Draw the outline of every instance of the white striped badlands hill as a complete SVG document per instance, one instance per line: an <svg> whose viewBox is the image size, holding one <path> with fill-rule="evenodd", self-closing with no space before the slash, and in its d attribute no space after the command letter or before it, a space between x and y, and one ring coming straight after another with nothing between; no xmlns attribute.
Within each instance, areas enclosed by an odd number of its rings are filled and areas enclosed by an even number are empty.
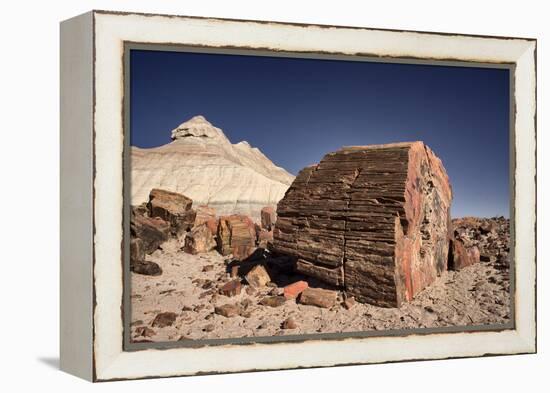
<svg viewBox="0 0 550 393"><path fill-rule="evenodd" d="M223 214L242 213L250 216L255 220L259 220L259 213L262 207L276 204L284 195L294 178L290 173L272 163L259 149L252 147L245 141L233 145L227 138L221 129L215 127L202 116L196 116L172 130L172 142L162 146L145 149L131 146L131 205L138 205L147 201L149 193L153 188L159 188L184 194L193 200L193 206L207 205L215 208L218 215Z"/></svg>

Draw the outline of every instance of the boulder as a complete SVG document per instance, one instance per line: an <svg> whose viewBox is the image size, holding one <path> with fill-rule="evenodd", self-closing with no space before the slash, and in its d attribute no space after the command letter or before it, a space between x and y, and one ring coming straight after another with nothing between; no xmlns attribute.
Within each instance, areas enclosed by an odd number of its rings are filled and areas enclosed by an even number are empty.
<svg viewBox="0 0 550 393"><path fill-rule="evenodd" d="M410 300L446 269L451 230L450 221L450 208L452 193L447 174L439 158L422 142L346 147L324 156L320 163L303 169L298 175L277 208L277 220L274 231L273 252L294 257L297 271L316 278L330 285L342 288L358 301L386 307L397 307Z"/></svg>
<svg viewBox="0 0 550 393"><path fill-rule="evenodd" d="M143 240L139 238L132 238L130 241L130 263L141 261L145 261L145 252L143 244Z"/></svg>
<svg viewBox="0 0 550 393"><path fill-rule="evenodd" d="M150 217L159 217L170 223L173 233L177 235L181 234L192 228L195 221L196 212L192 208L192 200L181 194L160 189L152 189L149 195L148 209Z"/></svg>
<svg viewBox="0 0 550 393"><path fill-rule="evenodd" d="M214 208L203 205L196 207L196 214L194 224L195 227L204 224L209 228L213 235L216 235L218 223L216 216L216 211Z"/></svg>
<svg viewBox="0 0 550 393"><path fill-rule="evenodd" d="M245 276L246 280L251 287L257 288L261 287L266 286L267 283L271 281L270 276L265 267L261 265L257 265L251 269Z"/></svg>
<svg viewBox="0 0 550 393"><path fill-rule="evenodd" d="M234 258L241 260L245 259L255 251L256 247L256 233L254 223L249 217L242 215L233 215L229 216L221 216L217 232L217 243L218 251L223 255L233 254Z"/></svg>
<svg viewBox="0 0 550 393"><path fill-rule="evenodd" d="M480 252L477 246L473 246L469 248L468 249L468 253L472 264L479 263L480 261Z"/></svg>
<svg viewBox="0 0 550 393"><path fill-rule="evenodd" d="M140 239L142 241L141 245L145 254L150 254L159 248L161 244L168 240L170 233L170 224L158 217L152 218L140 215L132 214L130 227L131 229L131 237Z"/></svg>
<svg viewBox="0 0 550 393"><path fill-rule="evenodd" d="M477 253L473 247L476 247L480 255L480 261L493 264L499 268L505 269L509 268L510 236L510 220L503 217L482 218L476 217L463 217L454 219L452 221L454 229L454 237L462 241L475 264L477 260Z"/></svg>
<svg viewBox="0 0 550 393"><path fill-rule="evenodd" d="M457 239L452 239L449 247L448 268L450 270L459 270L463 268L471 265L480 261L479 251L476 247L466 248L464 244L461 240Z"/></svg>
<svg viewBox="0 0 550 393"><path fill-rule="evenodd" d="M223 295L230 297L238 295L241 293L241 285L240 280L236 279L238 280L232 280L223 285L220 289L220 293Z"/></svg>
<svg viewBox="0 0 550 393"><path fill-rule="evenodd" d="M284 287L283 292L285 298L288 299L294 299L298 297L304 290L308 288L308 283L305 281L298 281Z"/></svg>
<svg viewBox="0 0 550 393"><path fill-rule="evenodd" d="M273 242L273 230L267 231L269 230L261 229L257 232L258 240L258 246L265 249L268 249L268 245Z"/></svg>
<svg viewBox="0 0 550 393"><path fill-rule="evenodd" d="M263 208L262 208L260 213L261 219L261 227L267 231L271 231L272 227L275 225L276 219L276 211L274 207L272 206L267 206Z"/></svg>
<svg viewBox="0 0 550 393"><path fill-rule="evenodd" d="M213 235L211 231L206 224L201 224L201 225L193 227L193 229L189 232L183 236L184 247L184 251L191 254L196 254L208 252L216 248L216 242Z"/></svg>
<svg viewBox="0 0 550 393"><path fill-rule="evenodd" d="M338 295L336 291L319 288L306 288L301 294L299 300L300 303L306 305L311 305L323 308L329 308L333 307L336 303Z"/></svg>

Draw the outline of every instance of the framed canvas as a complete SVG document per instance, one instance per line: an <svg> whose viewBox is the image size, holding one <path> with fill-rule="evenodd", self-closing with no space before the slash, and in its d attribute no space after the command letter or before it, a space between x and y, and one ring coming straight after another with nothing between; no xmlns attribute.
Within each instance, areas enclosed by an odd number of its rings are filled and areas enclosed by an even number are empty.
<svg viewBox="0 0 550 393"><path fill-rule="evenodd" d="M98 381L498 355L536 353L536 40L531 39L145 14L93 11L61 23L61 369L83 378Z"/></svg>

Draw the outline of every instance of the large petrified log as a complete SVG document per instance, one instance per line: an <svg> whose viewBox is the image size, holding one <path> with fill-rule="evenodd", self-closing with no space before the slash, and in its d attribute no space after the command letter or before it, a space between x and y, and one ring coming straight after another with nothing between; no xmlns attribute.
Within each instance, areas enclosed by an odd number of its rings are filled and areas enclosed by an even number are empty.
<svg viewBox="0 0 550 393"><path fill-rule="evenodd" d="M408 300L432 282L446 267L451 232L450 211L452 192L446 172L439 158L421 142L346 147L325 156L320 163L302 170L278 205L273 244L273 251L295 257L297 270L335 286L342 287L359 301L387 307L395 307Z"/></svg>

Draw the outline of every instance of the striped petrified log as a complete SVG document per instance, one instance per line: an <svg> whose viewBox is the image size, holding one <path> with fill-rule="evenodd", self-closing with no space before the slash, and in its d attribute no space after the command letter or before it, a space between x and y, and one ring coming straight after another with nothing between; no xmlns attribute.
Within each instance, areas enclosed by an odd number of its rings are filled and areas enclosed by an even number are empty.
<svg viewBox="0 0 550 393"><path fill-rule="evenodd" d="M450 211L452 192L446 172L439 158L422 142L347 147L324 156L319 164L307 167L300 172L282 200L278 204L273 246L274 251L296 257L296 270L343 289L359 301L386 307L397 307L405 301L409 301L420 291L432 282L446 267L451 232Z"/></svg>

